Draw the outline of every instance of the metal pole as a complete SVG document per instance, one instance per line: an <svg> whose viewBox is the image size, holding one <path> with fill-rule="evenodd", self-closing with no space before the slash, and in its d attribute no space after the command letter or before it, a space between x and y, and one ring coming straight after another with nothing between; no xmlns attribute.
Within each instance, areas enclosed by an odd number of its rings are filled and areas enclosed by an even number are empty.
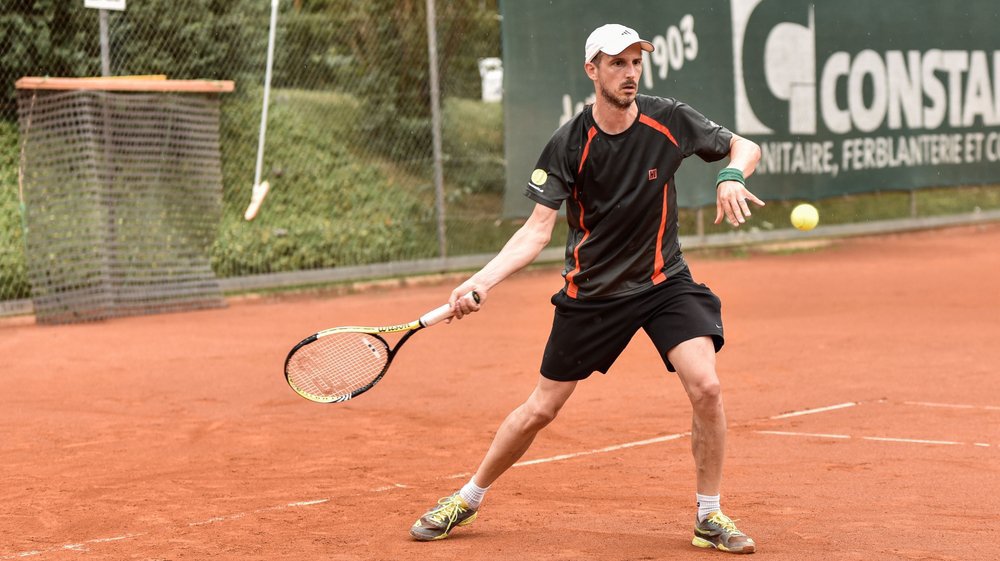
<svg viewBox="0 0 1000 561"><path fill-rule="evenodd" d="M435 196L437 215L437 227L439 242L439 256L444 259L447 255L445 212L445 201L443 179L440 101L440 87L438 74L436 18L435 0L426 0L430 90L432 122L433 156Z"/></svg>
<svg viewBox="0 0 1000 561"><path fill-rule="evenodd" d="M100 96L102 140L100 151L98 177L101 183L100 190L107 213L104 244L101 249L102 261L101 280L104 300L96 318L103 319L115 316L119 301L118 289L120 285L118 255L113 248L117 246L117 199L114 195L115 185L112 142L112 134L110 128L109 92L105 92ZM110 62L109 31L109 18L107 9L99 9L99 27L102 77L111 77Z"/></svg>
<svg viewBox="0 0 1000 561"><path fill-rule="evenodd" d="M99 9L99 30L100 36L101 58L102 76L106 77L111 76L110 65L109 32L108 34L108 14L106 9Z"/></svg>
<svg viewBox="0 0 1000 561"><path fill-rule="evenodd" d="M279 2L278 0L271 0L271 6L265 74L260 127L259 131L258 148L255 167L254 186L259 185L261 180L264 147L266 138L266 131L272 72L275 43L276 24Z"/></svg>

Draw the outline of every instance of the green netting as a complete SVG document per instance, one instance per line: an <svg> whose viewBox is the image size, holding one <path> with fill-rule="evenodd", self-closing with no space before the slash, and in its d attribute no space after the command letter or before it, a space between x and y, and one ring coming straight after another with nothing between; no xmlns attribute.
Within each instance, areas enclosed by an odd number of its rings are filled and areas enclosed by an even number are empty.
<svg viewBox="0 0 1000 561"><path fill-rule="evenodd" d="M215 239L222 209L222 180L219 143L219 95L164 92L54 91L20 90L18 110L22 143L20 187L31 298L38 323L63 323L224 305L220 288L211 266L210 249Z"/></svg>

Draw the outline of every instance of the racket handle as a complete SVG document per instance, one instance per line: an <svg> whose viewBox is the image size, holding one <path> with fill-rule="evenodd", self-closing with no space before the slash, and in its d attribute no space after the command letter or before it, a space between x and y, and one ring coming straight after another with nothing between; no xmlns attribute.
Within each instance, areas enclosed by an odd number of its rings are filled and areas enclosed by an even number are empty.
<svg viewBox="0 0 1000 561"><path fill-rule="evenodd" d="M448 319L454 316L452 309L450 304L445 304L429 312L420 318L420 323L423 327L427 327ZM471 291L462 298L472 298L477 304L480 303L480 297L476 291Z"/></svg>

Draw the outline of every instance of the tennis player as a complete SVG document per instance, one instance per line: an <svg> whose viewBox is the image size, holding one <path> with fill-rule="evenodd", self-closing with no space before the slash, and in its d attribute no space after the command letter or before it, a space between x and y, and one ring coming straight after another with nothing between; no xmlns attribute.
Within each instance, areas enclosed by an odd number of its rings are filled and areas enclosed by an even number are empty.
<svg viewBox="0 0 1000 561"><path fill-rule="evenodd" d="M717 180L717 225L724 219L737 228L752 214L747 201L763 207L764 203L745 188L744 179L753 173L761 154L758 146L711 121L691 107L677 100L637 94L644 52L653 52L654 46L628 27L611 23L595 30L586 41L584 69L595 87L596 101L553 134L531 175L524 194L536 203L532 214L492 261L453 291L450 299L457 318L478 310L493 287L534 260L548 243L560 208L565 202L569 227L563 289L551 298L556 310L537 385L525 402L508 415L500 426L489 449L471 480L452 495L442 499L411 526L410 535L422 541L446 538L455 527L473 523L488 488L527 451L537 433L554 419L579 382L597 371L606 373L639 328L651 338L669 371L676 372L692 404L692 446L696 469L696 515L692 545L737 553L754 553L756 545L720 509L720 492L726 432L726 423L715 355L724 344L720 299L706 286L694 281L679 247L675 173L684 159L693 154L708 162L730 158ZM479 292L480 305L459 297L473 290Z"/></svg>

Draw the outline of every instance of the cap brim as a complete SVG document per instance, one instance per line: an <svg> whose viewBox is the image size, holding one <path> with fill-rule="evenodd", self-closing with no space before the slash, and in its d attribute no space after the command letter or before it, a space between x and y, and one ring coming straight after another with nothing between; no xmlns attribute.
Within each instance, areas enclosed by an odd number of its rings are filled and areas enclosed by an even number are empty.
<svg viewBox="0 0 1000 561"><path fill-rule="evenodd" d="M653 52L655 49L651 42L639 39L641 40L629 42L625 44L615 52L611 52L615 47L605 47L600 49L587 58L586 62L592 61L599 51L609 56L616 56L622 52L623 52L633 45L639 44L642 50L646 52Z"/></svg>
<svg viewBox="0 0 1000 561"><path fill-rule="evenodd" d="M610 52L606 50L602 49L600 51L611 56L615 56L626 50L633 45L638 44L640 45L642 50L648 52L653 52L655 49L651 42L644 40L640 40L636 41L630 42L621 47L617 52Z"/></svg>

